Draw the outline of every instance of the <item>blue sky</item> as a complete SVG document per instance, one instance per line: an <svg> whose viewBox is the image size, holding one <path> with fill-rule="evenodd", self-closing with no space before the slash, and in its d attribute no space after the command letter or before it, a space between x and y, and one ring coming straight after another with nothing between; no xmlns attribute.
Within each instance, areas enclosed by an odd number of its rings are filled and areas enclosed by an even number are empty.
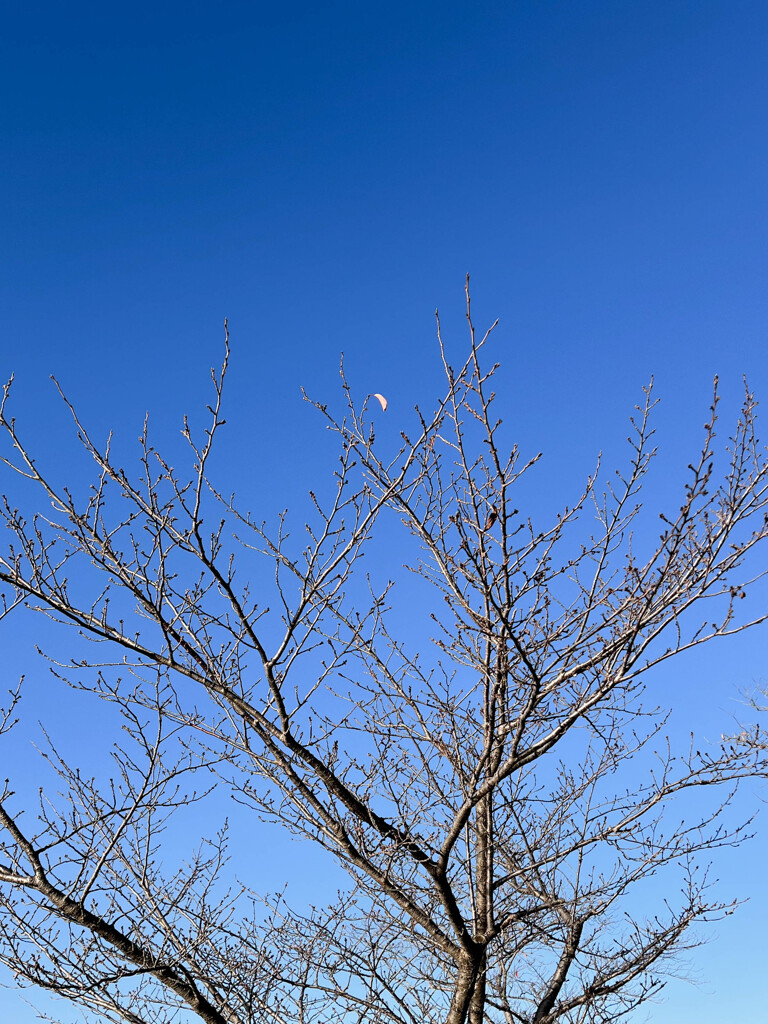
<svg viewBox="0 0 768 1024"><path fill-rule="evenodd" d="M333 2L321 4L20 4L4 13L0 38L0 371L17 373L16 415L31 441L55 460L70 450L47 376L55 373L97 433L113 425L133 439L148 408L159 437L176 431L182 414L206 401L206 371L221 355L222 320L228 316L233 343L229 446L221 468L259 480L268 510L302 499L310 474L330 455L324 434L299 398L302 384L324 401L335 395L341 351L355 388L386 393L395 422L418 401L428 404L439 386L433 314L438 305L454 352L464 344L463 281L470 271L477 324L501 318L493 354L503 362L504 413L524 450L545 449L540 500L565 503L600 450L619 452L629 413L653 373L660 398L658 434L670 473L690 461L718 372L729 411L738 400L744 372L759 395L768 393L768 130L768 6L756 0L697 0L369 4ZM754 984L768 898L760 867L765 839L723 861L722 873L754 902L719 927L719 939L692 960L702 987L674 986L649 1018L658 1024L757 1018L762 1000ZM704 662L723 701L764 674L763 636ZM8 1019L27 1020L12 995L0 995Z"/></svg>

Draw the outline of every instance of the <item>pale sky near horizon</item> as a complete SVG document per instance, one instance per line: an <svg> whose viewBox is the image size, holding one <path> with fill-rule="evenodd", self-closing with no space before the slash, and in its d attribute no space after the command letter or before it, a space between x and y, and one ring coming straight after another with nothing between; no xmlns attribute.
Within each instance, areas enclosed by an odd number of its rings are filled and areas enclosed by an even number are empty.
<svg viewBox="0 0 768 1024"><path fill-rule="evenodd" d="M14 412L31 443L53 463L64 466L71 446L47 376L54 374L100 436L112 427L132 444L148 408L158 437L176 436L182 414L205 404L207 369L221 358L223 318L228 317L234 351L227 413L232 440L221 469L260 483L269 513L303 498L310 475L331 459L322 430L300 398L301 385L323 402L337 395L340 353L357 391L387 394L390 430L439 392L433 311L438 305L452 351L463 351L463 276L471 273L474 317L481 328L500 317L493 353L502 363L504 415L524 451L545 450L539 501L569 502L600 449L618 460L630 413L652 375L660 401L657 424L664 466L683 468L695 453L716 373L720 375L726 428L738 402L744 373L759 397L768 395L768 5L755 0L520 0L516 2L263 3L59 4L44 2L5 11L0 32L0 376L16 375ZM699 985L671 984L664 998L630 1020L685 1024L760 1019L765 1000L764 953L766 831L759 820L757 841L716 861L724 891L753 900L711 931L712 942L688 958ZM738 714L738 693L767 677L764 632L690 665L722 699L702 728ZM0 1019L22 1024L35 1019L12 991L0 991ZM696 685L685 679L677 702L696 717ZM9 637L2 637L12 671L31 671Z"/></svg>

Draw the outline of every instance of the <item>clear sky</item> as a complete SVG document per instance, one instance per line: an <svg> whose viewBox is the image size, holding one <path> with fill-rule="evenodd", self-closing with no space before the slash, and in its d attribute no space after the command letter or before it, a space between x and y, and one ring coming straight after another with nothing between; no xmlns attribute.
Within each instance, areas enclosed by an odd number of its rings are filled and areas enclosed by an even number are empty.
<svg viewBox="0 0 768 1024"><path fill-rule="evenodd" d="M550 459L541 476L542 499L566 503L599 449L619 451L630 410L653 373L660 398L658 436L673 469L691 460L717 372L731 411L745 372L758 395L768 396L768 5L758 0L523 0L516 2L258 3L44 3L5 5L0 37L0 372L17 376L16 416L33 443L56 459L67 450L47 375L56 374L98 433L113 425L133 439L148 408L159 436L175 432L182 414L204 401L207 370L221 355L222 320L228 316L234 351L228 414L232 441L224 470L259 481L268 512L299 499L327 450L322 431L299 398L302 384L323 401L334 396L341 350L355 388L386 393L395 419L438 388L433 312L439 305L454 351L462 351L464 274L472 273L474 313L480 326L501 318L494 354L503 362L504 412L526 450L543 448ZM637 1017L664 1024L759 1019L764 1007L765 837L747 850L723 857L721 876L735 894L753 895L752 903L713 931L715 941L691 960L700 986L671 985L666 1002ZM700 664L728 695L764 676L764 634ZM32 1019L13 995L0 994L0 1016L15 1023Z"/></svg>

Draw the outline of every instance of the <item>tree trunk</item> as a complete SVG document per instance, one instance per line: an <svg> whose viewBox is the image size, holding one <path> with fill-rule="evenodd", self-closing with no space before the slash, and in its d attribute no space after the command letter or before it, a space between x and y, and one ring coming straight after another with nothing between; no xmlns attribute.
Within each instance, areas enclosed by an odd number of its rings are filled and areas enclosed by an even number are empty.
<svg viewBox="0 0 768 1024"><path fill-rule="evenodd" d="M483 949L479 962L476 966L476 975L469 1004L468 1019L468 1024L483 1024L484 1018L484 1011L486 991L486 969L487 957L485 949Z"/></svg>
<svg viewBox="0 0 768 1024"><path fill-rule="evenodd" d="M450 1008L445 1024L468 1024L470 1012L470 1007L474 1007L478 982L481 976L478 963L473 959L468 957L459 964L459 970Z"/></svg>

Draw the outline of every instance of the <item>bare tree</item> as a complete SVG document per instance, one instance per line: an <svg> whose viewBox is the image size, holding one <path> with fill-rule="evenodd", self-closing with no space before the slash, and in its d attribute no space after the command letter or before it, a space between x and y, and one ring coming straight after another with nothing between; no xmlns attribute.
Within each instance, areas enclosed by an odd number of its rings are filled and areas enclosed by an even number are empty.
<svg viewBox="0 0 768 1024"><path fill-rule="evenodd" d="M22 497L6 498L1 512L13 542L0 557L5 618L31 610L72 628L74 657L54 672L118 708L125 725L113 779L89 779L51 745L45 755L59 782L41 791L38 819L7 783L0 805L0 959L21 982L53 991L102 1021L309 1024L323 1021L545 1024L616 1021L658 990L699 935L691 926L731 911L707 882L710 851L740 842L746 831L729 809L736 785L762 754L740 744L674 750L666 736L664 711L643 703L649 669L766 619L744 617L742 596L765 571L754 550L768 536L768 461L755 436L755 404L749 392L718 471L715 444L717 397L676 508L656 527L641 516L640 489L653 460L650 387L633 420L628 467L606 487L595 472L575 502L542 527L517 508L522 479L536 463L507 448L482 356L490 333L476 337L466 296L471 345L465 365L452 369L437 325L447 389L431 415L419 411L398 452L383 456L371 424L383 409L356 404L343 373L344 416L317 404L341 452L330 499L315 496L304 540L295 541L285 516L271 529L224 494L209 473L229 353L214 381L210 424L200 443L184 421L193 468L188 477L172 468L143 432L140 472L131 477L94 441L70 405L78 441L96 466L91 490L79 498L33 457L10 415L7 385L0 420L11 447L3 460ZM171 817L193 804L203 816L211 786L228 789L255 821L273 820L341 862L351 881L333 904L300 911L230 875L224 826L184 860L162 842ZM397 587L361 557L398 523L419 611L398 612ZM40 495L38 511L24 514L29 488ZM85 638L97 644L96 657L81 656ZM272 566L268 588L257 560ZM3 729L13 722L14 692Z"/></svg>

